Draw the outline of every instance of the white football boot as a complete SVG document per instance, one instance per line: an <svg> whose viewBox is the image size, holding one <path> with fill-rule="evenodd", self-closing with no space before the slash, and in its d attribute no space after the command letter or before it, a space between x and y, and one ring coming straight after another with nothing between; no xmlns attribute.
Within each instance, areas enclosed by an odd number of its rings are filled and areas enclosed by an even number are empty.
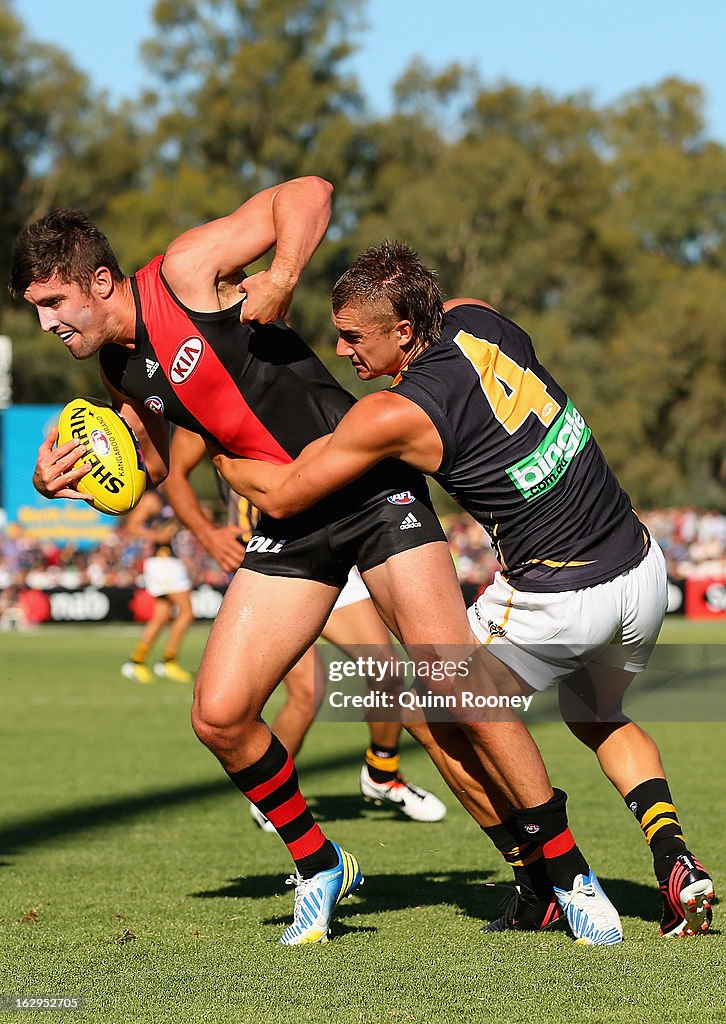
<svg viewBox="0 0 726 1024"><path fill-rule="evenodd" d="M423 822L434 822L442 820L447 813L445 804L433 794L409 783L398 773L393 781L382 783L376 782L371 778L367 763L361 767L360 780L360 787L364 800L379 805L392 805L413 820Z"/></svg>

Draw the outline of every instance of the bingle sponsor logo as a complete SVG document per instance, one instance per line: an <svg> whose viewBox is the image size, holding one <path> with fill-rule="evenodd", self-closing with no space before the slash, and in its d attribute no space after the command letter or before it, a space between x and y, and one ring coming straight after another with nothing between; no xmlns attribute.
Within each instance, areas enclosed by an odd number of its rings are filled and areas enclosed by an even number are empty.
<svg viewBox="0 0 726 1024"><path fill-rule="evenodd" d="M576 455L581 451L591 436L591 430L570 400L562 414L553 424L543 439L534 451L506 470L508 476L527 501L532 501L548 491L558 483Z"/></svg>
<svg viewBox="0 0 726 1024"><path fill-rule="evenodd" d="M204 348L204 343L200 337L191 337L184 340L177 350L172 360L170 368L170 378L173 383L178 385L187 382L199 364Z"/></svg>

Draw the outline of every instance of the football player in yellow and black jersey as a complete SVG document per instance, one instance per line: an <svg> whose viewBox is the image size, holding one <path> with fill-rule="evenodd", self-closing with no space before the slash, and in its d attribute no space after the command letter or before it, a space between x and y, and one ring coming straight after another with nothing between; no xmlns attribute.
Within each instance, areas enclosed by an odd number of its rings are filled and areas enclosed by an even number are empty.
<svg viewBox="0 0 726 1024"><path fill-rule="evenodd" d="M521 328L479 299L454 299L444 304L434 275L406 245L386 242L362 253L333 289L333 322L339 334L337 354L350 359L360 379L393 376L391 388L358 400L329 437L313 443L291 464L279 467L218 456L214 461L233 486L271 516L295 515L388 456L396 457L433 476L489 533L503 568L468 612L475 635L518 686L540 691L561 680L560 707L572 732L596 753L602 768L639 821L649 845L663 899L662 936L697 934L710 926L713 882L685 844L657 747L649 735L622 714L621 699L634 675L645 668L665 615L667 582L663 556L632 508L579 410L538 360L531 340ZM552 888L540 866L547 843L523 847L509 819L484 829L515 870L516 889L509 907L488 930L544 927L556 918ZM580 912L579 893L562 895L550 870L555 892L567 915ZM592 895L589 878L580 878L585 906Z"/></svg>
<svg viewBox="0 0 726 1024"><path fill-rule="evenodd" d="M192 531L212 557L230 574L236 572L243 560L245 549L257 526L259 513L249 500L233 491L224 479L217 474L220 498L226 510L227 526L216 525L205 514L190 481L191 472L208 454L201 435L177 426L173 432L170 447L170 466L164 489L167 498L180 520ZM370 742L360 772L360 786L363 797L377 805L391 807L413 820L427 822L441 821L447 813L444 803L432 793L406 780L400 772L399 744L402 727L400 721L369 722ZM321 635L344 651L373 646L381 651L381 661L388 664L396 655L387 630L377 613L359 573L353 569L348 582L340 593ZM324 693L315 683L317 665L317 678L323 678L318 655L313 644L288 672L284 680L287 696L270 727L292 758L296 757L312 724ZM250 802L250 813L262 830L275 832L274 825Z"/></svg>

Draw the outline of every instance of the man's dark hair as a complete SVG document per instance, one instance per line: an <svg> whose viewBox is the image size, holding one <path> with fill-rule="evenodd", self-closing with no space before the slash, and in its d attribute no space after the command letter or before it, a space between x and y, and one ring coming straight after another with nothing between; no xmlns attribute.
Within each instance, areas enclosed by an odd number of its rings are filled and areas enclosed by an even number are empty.
<svg viewBox="0 0 726 1024"><path fill-rule="evenodd" d="M332 309L336 314L346 306L370 305L382 324L390 320L390 313L385 302L387 299L396 320L410 320L415 338L429 345L439 340L442 327L443 313L442 297L435 272L424 264L414 250L401 241L384 241L363 251L336 283L332 292Z"/></svg>
<svg viewBox="0 0 726 1024"><path fill-rule="evenodd" d="M93 274L101 266L107 267L116 281L124 280L117 259L106 237L82 210L58 209L49 213L23 228L15 239L13 250L10 286L11 294L20 297L34 281L44 282L56 273L65 283L76 282L84 291L88 291Z"/></svg>

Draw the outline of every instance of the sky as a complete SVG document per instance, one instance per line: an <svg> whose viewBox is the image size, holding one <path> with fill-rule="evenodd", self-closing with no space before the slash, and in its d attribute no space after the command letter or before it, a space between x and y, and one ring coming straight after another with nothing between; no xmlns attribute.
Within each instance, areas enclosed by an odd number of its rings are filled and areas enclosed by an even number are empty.
<svg viewBox="0 0 726 1024"><path fill-rule="evenodd" d="M705 115L708 135L726 145L726 3L722 0L592 0L518 0L510 4L480 0L367 0L368 29L351 67L358 77L373 111L385 115L390 108L391 85L414 56L422 56L434 69L456 60L477 66L485 84L494 85L504 79L528 88L541 86L557 97L587 89L597 105L608 103L635 89L655 84L670 75L701 85L706 95ZM15 0L14 7L32 37L64 48L98 87L107 89L115 99L135 95L144 84L151 84L139 56L139 43L152 34L152 0L124 0L124 4L95 4L90 0Z"/></svg>

